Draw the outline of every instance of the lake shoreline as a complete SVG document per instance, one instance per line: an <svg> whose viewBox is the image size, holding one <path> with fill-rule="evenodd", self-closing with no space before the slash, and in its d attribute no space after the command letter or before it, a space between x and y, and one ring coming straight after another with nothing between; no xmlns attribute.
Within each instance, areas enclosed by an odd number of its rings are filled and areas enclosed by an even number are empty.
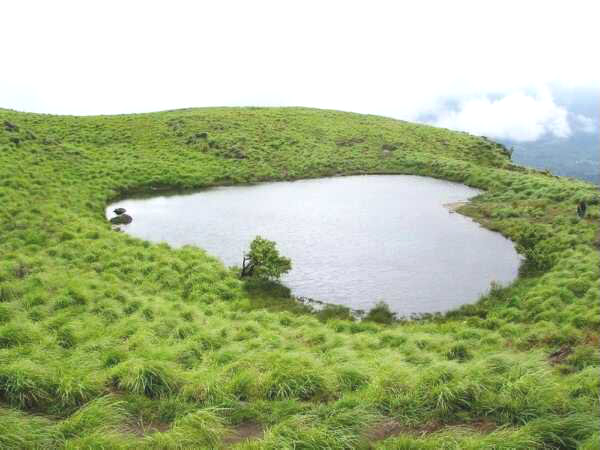
<svg viewBox="0 0 600 450"><path fill-rule="evenodd" d="M408 318L447 312L474 301L487 292L492 281L510 284L518 275L519 258L511 241L478 225L476 221L448 217L447 211L454 212L482 192L459 183L424 176L400 175L366 175L312 178L290 182L282 181L233 186L217 186L178 194L157 192L152 196L128 198L107 206L107 213L117 207L125 208L134 218L133 224L120 228L130 235L156 243L165 242L174 247L194 245L217 257L226 266L238 265L251 239L258 235L275 241L284 255L292 258L294 268L282 281L292 289L294 296L312 299L358 311L368 311L379 301L384 301L400 316ZM436 273L437 282L432 285L429 280ZM344 261L361 261L348 266ZM471 245L460 244L469 241Z"/></svg>

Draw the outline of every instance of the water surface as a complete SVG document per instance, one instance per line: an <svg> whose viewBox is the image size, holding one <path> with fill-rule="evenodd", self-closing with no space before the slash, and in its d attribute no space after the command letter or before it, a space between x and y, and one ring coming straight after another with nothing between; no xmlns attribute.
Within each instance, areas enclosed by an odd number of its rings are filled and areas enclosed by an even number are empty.
<svg viewBox="0 0 600 450"><path fill-rule="evenodd" d="M193 193L122 200L106 208L109 218L116 207L125 207L134 221L123 229L131 235L155 242L166 242L175 247L193 243L219 258L227 265L241 265L243 255L256 234L275 241L282 254L292 259L293 269L282 281L297 295L366 310L382 299L401 315L447 311L466 303L472 303L488 290L492 281L506 284L516 278L520 261L512 242L444 206L449 203L464 201L478 194L477 190L455 183L423 177L396 175L371 175L270 183L247 186L219 187Z"/></svg>

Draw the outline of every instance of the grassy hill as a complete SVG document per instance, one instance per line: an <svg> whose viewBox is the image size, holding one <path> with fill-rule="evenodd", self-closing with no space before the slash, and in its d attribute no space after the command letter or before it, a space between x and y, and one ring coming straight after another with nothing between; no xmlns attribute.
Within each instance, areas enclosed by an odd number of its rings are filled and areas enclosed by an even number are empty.
<svg viewBox="0 0 600 450"><path fill-rule="evenodd" d="M42 115L0 110L0 448L217 448L228 445L240 448L387 448L599 448L599 327L598 189L592 185L514 166L498 144L470 135L373 116L299 108L209 108L131 115L84 117ZM360 173L418 174L461 182L487 191L460 211L518 242L527 259L519 279L509 288L495 288L477 304L443 316L387 325L314 315L276 291L249 289L229 269L197 247L175 249L138 240L112 230L103 215L107 202L130 192ZM586 219L578 219L575 204L584 198L589 205Z"/></svg>

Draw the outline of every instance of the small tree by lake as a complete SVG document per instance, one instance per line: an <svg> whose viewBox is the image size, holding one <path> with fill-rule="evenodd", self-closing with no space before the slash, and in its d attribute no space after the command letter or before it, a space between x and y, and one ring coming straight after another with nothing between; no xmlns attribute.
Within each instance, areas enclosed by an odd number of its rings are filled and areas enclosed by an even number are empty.
<svg viewBox="0 0 600 450"><path fill-rule="evenodd" d="M277 280L284 274L290 271L292 267L290 259L279 255L275 242L265 239L257 235L250 245L250 249L243 259L242 268L240 274L241 277L255 277L267 280Z"/></svg>
<svg viewBox="0 0 600 450"><path fill-rule="evenodd" d="M391 311L390 307L384 302L380 300L367 314L363 320L375 322L383 324L392 324L397 318L396 316L397 314Z"/></svg>

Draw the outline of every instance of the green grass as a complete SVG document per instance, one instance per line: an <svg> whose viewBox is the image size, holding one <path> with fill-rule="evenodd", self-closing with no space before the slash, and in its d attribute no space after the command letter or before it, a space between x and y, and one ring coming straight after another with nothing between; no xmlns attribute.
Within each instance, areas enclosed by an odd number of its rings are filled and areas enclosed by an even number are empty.
<svg viewBox="0 0 600 450"><path fill-rule="evenodd" d="M597 448L599 432L600 298L598 244L599 195L593 185L514 166L500 145L471 135L373 116L299 108L207 108L134 115L83 117L41 115L0 110L0 443L0 448L218 448L242 424L260 424L265 435L233 444L238 448L453 448ZM109 201L137 192L325 176L380 173L413 174L458 181L486 191L460 211L517 242L527 260L516 283L508 287L494 286L480 301L447 314L393 322L388 314L371 314L368 321L353 320L348 310L330 307L317 314L290 298L289 291L275 284L241 283L236 274L199 248L151 244L111 230L103 211ZM382 423L395 423L396 432L373 439ZM588 216L581 220L575 214L580 198L588 201ZM17 125L19 130L9 131L3 121Z"/></svg>

